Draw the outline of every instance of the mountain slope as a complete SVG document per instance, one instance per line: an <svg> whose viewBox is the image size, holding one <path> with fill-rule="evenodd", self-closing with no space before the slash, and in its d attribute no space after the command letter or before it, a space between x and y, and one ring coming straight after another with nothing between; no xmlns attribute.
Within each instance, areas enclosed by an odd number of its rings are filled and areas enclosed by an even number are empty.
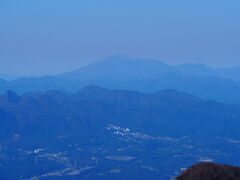
<svg viewBox="0 0 240 180"><path fill-rule="evenodd" d="M183 174L178 177L177 176L177 180L211 180L215 179L220 180L235 180L240 179L240 168L238 167L231 166L225 165L216 164L212 163L201 163L196 165L195 165L190 168L183 173Z"/></svg>
<svg viewBox="0 0 240 180"><path fill-rule="evenodd" d="M52 129L52 135L67 132L75 134L79 134L79 130L91 126L98 129L104 127L108 124L116 124L120 126L133 128L137 130L156 135L160 133L167 135L178 136L191 135L212 136L216 135L227 136L240 136L237 128L240 124L240 110L239 106L232 106L219 103L212 101L205 101L199 98L180 92L173 90L166 90L155 93L141 93L132 91L112 90L101 88L96 86L92 86L83 89L77 93L72 95L54 91L47 92L34 96L24 96L18 101L12 101L8 103L0 98L0 108L15 115L20 125L17 129L21 129L23 134L33 133L37 132L41 135L41 127L44 133L48 133L47 129ZM47 136L50 134L44 134Z"/></svg>

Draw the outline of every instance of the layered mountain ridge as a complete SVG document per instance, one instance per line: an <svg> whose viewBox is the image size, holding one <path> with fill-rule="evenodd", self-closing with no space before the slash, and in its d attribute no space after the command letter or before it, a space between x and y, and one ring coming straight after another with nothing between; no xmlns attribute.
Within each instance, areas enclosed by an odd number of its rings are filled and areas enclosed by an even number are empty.
<svg viewBox="0 0 240 180"><path fill-rule="evenodd" d="M14 125L19 125L18 129L25 133L29 132L28 126L32 125L31 129L42 127L51 129L53 124L57 124L53 131L58 134L58 125L61 130L67 127L73 127L73 123L77 123L79 128L90 125L94 125L94 127L103 127L109 124L117 124L121 126L126 126L150 133L155 134L162 133L175 136L194 135L212 136L216 135L229 136L235 135L238 136L238 125L240 125L240 106L229 105L212 101L207 101L183 92L179 92L175 90L165 90L154 93L142 93L133 91L119 90L113 90L102 88L98 86L90 86L84 88L78 92L73 94L69 94L58 91L49 91L42 93L25 95L21 97L9 90L4 94L0 96L0 108L9 113L13 114L17 121ZM71 128L65 131L72 131ZM219 128L214 129L215 125Z"/></svg>
<svg viewBox="0 0 240 180"><path fill-rule="evenodd" d="M21 94L24 94L28 92L55 90L64 91L70 93L74 93L85 86L96 85L101 86L106 88L131 90L145 92L155 92L166 89L174 89L188 93L208 100L215 100L223 102L240 104L240 82L238 81L240 78L237 74L239 68L214 69L202 64L186 64L175 66L171 66L163 63L157 60L147 59L128 58L119 56L114 56L91 64L74 71L56 76L49 76L34 78L22 78L11 81L4 81L0 82L0 92L4 92L9 89Z"/></svg>

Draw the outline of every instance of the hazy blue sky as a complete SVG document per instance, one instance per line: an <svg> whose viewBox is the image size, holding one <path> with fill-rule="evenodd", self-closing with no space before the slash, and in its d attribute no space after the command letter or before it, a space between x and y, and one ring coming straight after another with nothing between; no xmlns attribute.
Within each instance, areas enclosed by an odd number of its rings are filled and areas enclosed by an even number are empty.
<svg viewBox="0 0 240 180"><path fill-rule="evenodd" d="M17 74L36 74L57 73L74 69L80 66L107 56L119 54L136 57L147 57L159 59L172 64L177 64L185 62L202 62L214 66L227 66L240 65L240 0L200 0L200 1L188 0L83 0L0 0L0 73Z"/></svg>

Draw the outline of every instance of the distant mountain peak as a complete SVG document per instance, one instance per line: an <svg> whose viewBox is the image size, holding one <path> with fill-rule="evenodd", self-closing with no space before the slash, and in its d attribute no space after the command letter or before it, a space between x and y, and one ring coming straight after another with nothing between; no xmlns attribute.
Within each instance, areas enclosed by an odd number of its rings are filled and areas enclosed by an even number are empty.
<svg viewBox="0 0 240 180"><path fill-rule="evenodd" d="M141 79L146 79L153 78L161 76L161 74L166 72L170 70L171 66L168 65L157 60L149 59L122 57L124 56L111 56L99 61L97 61L81 68L71 72L64 74L60 75L59 78L67 79L82 80L87 80L94 81L98 80L103 81L121 81Z"/></svg>
<svg viewBox="0 0 240 180"><path fill-rule="evenodd" d="M161 65L166 67L170 67L171 66L159 60L154 59L150 58L138 58L125 56L119 55L114 55L116 56L111 56L107 57L102 60L96 62L132 62L143 63L143 62L148 64L149 63L155 63L159 65L161 64Z"/></svg>
<svg viewBox="0 0 240 180"><path fill-rule="evenodd" d="M102 61L115 60L119 60L130 59L130 58L125 56L119 55L111 55L113 56L109 56L103 59Z"/></svg>

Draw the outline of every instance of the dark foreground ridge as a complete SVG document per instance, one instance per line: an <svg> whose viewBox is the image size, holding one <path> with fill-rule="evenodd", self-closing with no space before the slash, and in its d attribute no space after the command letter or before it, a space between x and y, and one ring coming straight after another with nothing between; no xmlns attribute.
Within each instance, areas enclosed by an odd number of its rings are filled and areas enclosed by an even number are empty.
<svg viewBox="0 0 240 180"><path fill-rule="evenodd" d="M240 178L240 167L236 167L227 165L223 165L212 163L202 163L195 165L188 169L181 175L178 178L177 176L177 180L239 180Z"/></svg>

